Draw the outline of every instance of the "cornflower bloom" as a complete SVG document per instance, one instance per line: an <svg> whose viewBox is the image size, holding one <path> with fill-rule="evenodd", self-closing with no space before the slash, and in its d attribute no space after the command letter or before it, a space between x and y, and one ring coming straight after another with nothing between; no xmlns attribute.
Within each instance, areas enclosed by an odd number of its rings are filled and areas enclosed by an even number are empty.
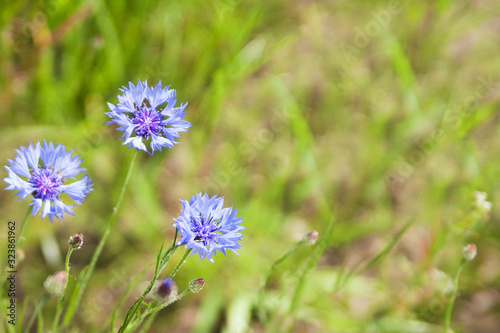
<svg viewBox="0 0 500 333"><path fill-rule="evenodd" d="M175 144L179 144L174 140L180 137L179 132L186 131L191 125L188 121L182 120L185 114L184 110L188 103L181 104L179 107L174 107L176 103L176 91L167 87L162 88L161 81L154 87L148 87L146 82L139 81L135 87L130 81L128 88L124 86L121 88L122 94L117 96L119 103L115 105L108 103L110 112L105 113L112 119L106 123L109 124L115 123L120 126L116 130L124 132L121 139L124 140L123 145L128 145L128 148L134 147L138 150L144 150L152 155L158 150L161 151L163 147L171 148ZM150 140L151 153L147 149L143 141Z"/></svg>
<svg viewBox="0 0 500 333"><path fill-rule="evenodd" d="M52 224L54 218L62 219L64 213L75 215L71 208L75 205L65 205L60 198L63 193L70 197L75 203L80 205L85 200L85 196L91 191L91 181L86 173L80 180L67 184L68 179L76 179L77 175L87 170L79 167L82 160L77 156L71 156L72 150L66 152L65 145L59 144L54 147L54 143L45 141L42 147L39 142L34 146L31 142L28 148L21 146L17 153L14 161L8 160L10 166L4 166L9 176L3 180L10 185L5 190L19 190L14 196L19 196L19 201L32 194L32 201L29 205L33 206L31 214L35 215L41 208L42 219L48 216Z"/></svg>
<svg viewBox="0 0 500 333"><path fill-rule="evenodd" d="M231 250L237 254L236 250L242 247L236 242L241 241L242 236L239 232L246 228L239 226L243 219L236 217L237 211L231 208L223 208L224 198L215 196L209 198L207 194L202 195L200 193L191 197L189 201L180 200L182 207L180 216L174 219L175 223L174 226L179 232L181 237L178 244L185 244L187 249L192 249L193 253L198 253L201 259L207 257L212 262L217 250L224 254L227 249Z"/></svg>

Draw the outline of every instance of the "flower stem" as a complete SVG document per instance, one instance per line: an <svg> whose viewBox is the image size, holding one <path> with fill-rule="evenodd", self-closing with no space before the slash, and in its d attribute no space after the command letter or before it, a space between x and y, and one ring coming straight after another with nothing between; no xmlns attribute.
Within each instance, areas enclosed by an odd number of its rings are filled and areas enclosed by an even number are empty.
<svg viewBox="0 0 500 333"><path fill-rule="evenodd" d="M135 277L131 279L126 289L122 294L114 306L115 308L111 316L108 320L109 323L110 321L110 332L114 332L114 322L118 313L118 312L123 304L126 300L128 298L129 294L139 281L146 273L152 264L156 261L153 259L146 264L140 273L135 276Z"/></svg>
<svg viewBox="0 0 500 333"><path fill-rule="evenodd" d="M273 263L270 268L267 272L264 278L264 281L260 289L258 299L258 306L259 308L258 315L261 321L264 321L263 307L264 299L264 295L265 289L273 272L275 271L277 266L284 261L290 256L299 248L304 244L304 240L300 240L293 246L284 254Z"/></svg>
<svg viewBox="0 0 500 333"><path fill-rule="evenodd" d="M22 237L24 233L30 215L32 210L32 207L28 207L28 209L24 218L21 224L21 226L20 230L18 234L18 242L17 247L20 248L25 239Z"/></svg>
<svg viewBox="0 0 500 333"><path fill-rule="evenodd" d="M454 279L454 286L453 291L450 302L448 304L445 313L445 332L449 332L450 325L451 321L451 317L452 311L458 290L458 286L459 278L461 274L463 268L466 261L466 259L462 259L456 275Z"/></svg>
<svg viewBox="0 0 500 333"><path fill-rule="evenodd" d="M123 323L118 332L121 333L125 331L138 311L139 311L141 305L146 296L149 294L153 287L155 282L162 271L165 268L178 246L174 244L177 237L177 233L176 233L172 247L166 251L164 255L161 257L163 246L159 250L156 263L155 272L153 277L143 294L129 309L123 322Z"/></svg>
<svg viewBox="0 0 500 333"><path fill-rule="evenodd" d="M73 246L69 246L68 249L65 262L65 271L66 277L61 294L59 298L53 324L52 329L53 332L57 332L58 328L59 319L62 313L64 298L65 293L68 282L69 276L70 264L69 260L71 255L74 250Z"/></svg>
<svg viewBox="0 0 500 333"><path fill-rule="evenodd" d="M29 320L25 330L26 332L30 332L30 330L35 318L39 313L43 307L46 301L50 298L50 294L47 293L42 296L41 297L38 302L35 302L35 308Z"/></svg>
<svg viewBox="0 0 500 333"><path fill-rule="evenodd" d="M187 289L184 291L176 297L169 301L160 305L151 308L147 310L145 314L139 318L137 322L132 326L132 331L136 329L149 315L149 318L144 325L144 326L141 331L142 332L146 333L149 329L154 321L155 318L158 312L163 309L167 307L173 303L181 299L189 293L190 293L190 289Z"/></svg>
<svg viewBox="0 0 500 333"><path fill-rule="evenodd" d="M133 168L138 152L135 151L131 160L116 204L111 213L107 226L101 239L92 257L89 265L81 279L76 287L74 292L64 319L64 325L68 324L71 319L78 308L80 302L87 285L92 274L98 259L102 251L113 226L117 213L119 209L132 173Z"/></svg>
<svg viewBox="0 0 500 333"><path fill-rule="evenodd" d="M150 310L151 313L157 312L161 310L175 302L179 300L188 294L190 291L191 290L187 289L179 295L177 297L170 301L153 308L153 309Z"/></svg>
<svg viewBox="0 0 500 333"><path fill-rule="evenodd" d="M170 275L170 278L173 278L179 270L184 263L185 263L187 256L191 253L192 249L188 249L183 256L174 269Z"/></svg>

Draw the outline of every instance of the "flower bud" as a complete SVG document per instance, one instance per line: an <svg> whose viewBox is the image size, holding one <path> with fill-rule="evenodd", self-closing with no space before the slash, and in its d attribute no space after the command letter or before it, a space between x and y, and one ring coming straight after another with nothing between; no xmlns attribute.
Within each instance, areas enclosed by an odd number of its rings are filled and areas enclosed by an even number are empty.
<svg viewBox="0 0 500 333"><path fill-rule="evenodd" d="M177 287L173 279L169 277L166 277L158 286L156 290L156 293L159 297L164 298L172 298L177 296Z"/></svg>
<svg viewBox="0 0 500 333"><path fill-rule="evenodd" d="M47 291L53 296L57 296L57 297L61 296L64 286L66 282L66 275L65 271L59 271L54 274L49 276L44 282L44 286Z"/></svg>
<svg viewBox="0 0 500 333"><path fill-rule="evenodd" d="M202 290L205 281L201 278L198 279L195 279L190 281L189 286L190 291L194 293L196 293Z"/></svg>
<svg viewBox="0 0 500 333"><path fill-rule="evenodd" d="M477 253L477 248L475 244L467 244L463 249L463 256L466 260L470 260L469 261L474 259Z"/></svg>
<svg viewBox="0 0 500 333"><path fill-rule="evenodd" d="M71 247L75 250L77 250L81 248L83 244L83 234L79 233L72 236L70 236L68 243L70 247Z"/></svg>
<svg viewBox="0 0 500 333"><path fill-rule="evenodd" d="M319 233L316 231L311 231L307 233L303 236L303 241L307 243L308 245L312 245L316 243Z"/></svg>

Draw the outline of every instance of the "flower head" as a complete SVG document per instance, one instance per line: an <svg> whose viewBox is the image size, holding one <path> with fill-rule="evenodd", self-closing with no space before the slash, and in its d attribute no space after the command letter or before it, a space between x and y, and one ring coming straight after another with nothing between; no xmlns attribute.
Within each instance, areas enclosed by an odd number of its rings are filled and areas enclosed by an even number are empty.
<svg viewBox="0 0 500 333"><path fill-rule="evenodd" d="M191 292L196 293L202 290L205 280L201 278L197 279L195 279L190 281L188 286Z"/></svg>
<svg viewBox="0 0 500 333"><path fill-rule="evenodd" d="M57 296L57 297L61 296L64 286L66 282L67 278L65 271L59 271L54 274L49 276L44 282L44 286L47 291L53 296Z"/></svg>
<svg viewBox="0 0 500 333"><path fill-rule="evenodd" d="M6 166L9 176L3 180L10 185L5 190L19 190L16 194L22 200L29 195L33 196L31 204L33 216L41 209L42 219L48 216L53 223L53 216L61 220L64 213L75 215L71 209L75 205L66 205L61 200L61 194L65 192L75 203L80 204L91 190L91 181L86 173L81 179L68 184L68 179L76 179L77 175L87 169L79 168L81 161L78 156L71 156L72 150L67 152L62 144L54 146L52 142L44 142L42 147L39 142L34 146L31 142L28 148L22 146L16 152L15 161L8 160L10 166Z"/></svg>
<svg viewBox="0 0 500 333"><path fill-rule="evenodd" d="M175 298L177 295L178 290L174 281L171 277L167 277L162 280L162 281L157 283L156 292L157 295L162 298L170 298L168 299Z"/></svg>
<svg viewBox="0 0 500 333"><path fill-rule="evenodd" d="M318 238L319 234L318 232L313 230L307 233L303 236L303 242L308 243L306 244L311 245L315 244Z"/></svg>
<svg viewBox="0 0 500 333"><path fill-rule="evenodd" d="M84 238L82 233L79 233L72 236L70 236L68 243L69 246L75 250L81 249L81 248L83 245Z"/></svg>
<svg viewBox="0 0 500 333"><path fill-rule="evenodd" d="M470 261L474 259L477 253L477 248L475 244L467 244L463 249L463 256L465 259Z"/></svg>
<svg viewBox="0 0 500 333"><path fill-rule="evenodd" d="M176 143L175 139L180 137L179 132L186 131L191 125L188 121L182 120L185 114L184 109L188 103L181 104L180 107L174 107L176 103L176 92L168 86L163 88L160 81L154 88L147 86L147 81L143 82L139 81L135 87L130 81L128 88L124 86L121 90L123 94L118 96L119 103L115 105L108 103L110 111L106 113L111 119L107 124L115 123L120 126L116 129L124 132L121 138L124 142L124 145L149 152L142 140L150 140L150 146L152 153L157 150L161 151L163 147L171 148Z"/></svg>
<svg viewBox="0 0 500 333"><path fill-rule="evenodd" d="M225 255L225 250L229 249L236 253L238 252L234 251L242 246L236 242L241 241L242 236L239 232L245 229L239 225L243 219L236 217L237 211L231 208L223 208L224 198L218 198L216 194L211 198L206 194L202 195L200 193L191 197L190 201L180 200L182 207L180 216L176 218L174 226L179 232L181 236L179 244L186 244L186 248L193 250L193 254L198 253L201 259L207 256L212 263L217 250L221 252Z"/></svg>

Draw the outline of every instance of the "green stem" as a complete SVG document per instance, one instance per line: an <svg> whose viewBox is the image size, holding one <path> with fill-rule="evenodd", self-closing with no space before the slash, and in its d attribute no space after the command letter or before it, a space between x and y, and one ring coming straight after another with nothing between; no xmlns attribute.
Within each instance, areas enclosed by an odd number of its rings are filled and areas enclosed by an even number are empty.
<svg viewBox="0 0 500 333"><path fill-rule="evenodd" d="M72 253L75 249L70 245L67 252L65 263L65 271L66 277L62 291L58 301L56 312L53 323L52 330L53 332L57 332L58 328L59 319L62 313L62 310L64 301L64 297L66 289L68 283L70 266L70 257Z"/></svg>
<svg viewBox="0 0 500 333"><path fill-rule="evenodd" d="M125 291L124 291L115 305L115 308L110 319L108 319L108 323L110 320L110 332L114 332L114 323L119 310L127 298L129 294L142 277L143 277L152 264L156 261L154 259L149 262L148 262L140 273L133 278L132 278Z"/></svg>
<svg viewBox="0 0 500 333"><path fill-rule="evenodd" d="M189 293L190 291L191 290L187 289L175 298L150 310L150 313L154 313L159 311L170 305L175 302L181 299Z"/></svg>
<svg viewBox="0 0 500 333"><path fill-rule="evenodd" d="M281 263L285 260L299 248L304 242L303 240L302 240L298 242L292 247L284 254L272 264L265 277L264 282L261 288L261 293L263 292L269 281L270 277L272 273L280 263Z"/></svg>
<svg viewBox="0 0 500 333"><path fill-rule="evenodd" d="M279 258L275 261L267 272L264 278L264 281L260 289L258 299L258 309L259 307L258 315L261 322L265 322L264 308L263 310L264 295L265 289L269 282L269 280L273 272L276 270L277 266L287 259L290 256L299 248L304 244L304 239L298 242Z"/></svg>
<svg viewBox="0 0 500 333"><path fill-rule="evenodd" d="M69 307L64 319L64 325L68 324L72 318L78 307L84 292L92 274L98 259L103 249L115 221L117 213L120 207L128 184L132 173L133 168L138 152L135 151L132 158L122 187L116 204L109 219L107 226L101 239L92 257L89 265L82 278L80 283L76 287Z"/></svg>
<svg viewBox="0 0 500 333"><path fill-rule="evenodd" d="M26 332L30 332L31 327L35 318L39 313L43 307L46 301L50 298L50 294L46 293L48 294L44 294L37 303L36 302L35 308L30 318L26 327Z"/></svg>
<svg viewBox="0 0 500 333"><path fill-rule="evenodd" d="M30 206L27 211L25 216L21 224L21 228L18 234L18 242L17 247L20 248L25 239L22 237L24 233L26 226L28 222L29 216L31 215L32 207Z"/></svg>
<svg viewBox="0 0 500 333"><path fill-rule="evenodd" d="M347 273L343 277L342 274L336 282L336 291L346 285L350 279L354 274L360 274L364 272L374 266L379 262L385 258L413 223L413 219L407 222L402 228L391 240L384 248L380 253L379 253L365 265L359 269L358 268L361 264L362 261L360 261Z"/></svg>
<svg viewBox="0 0 500 333"><path fill-rule="evenodd" d="M163 246L160 249L157 259L154 276L153 277L143 294L129 309L127 313L123 323L118 332L123 333L134 317L139 310L145 297L149 294L153 287L155 282L162 271L165 268L178 246L179 245L174 245L170 249L169 248L160 260L160 258ZM177 236L177 232L174 241L173 245Z"/></svg>
<svg viewBox="0 0 500 333"><path fill-rule="evenodd" d="M187 257L192 251L192 249L188 249L190 250L187 250L170 275L170 278L174 279L173 278L185 262Z"/></svg>
<svg viewBox="0 0 500 333"><path fill-rule="evenodd" d="M159 312L154 312L156 313L151 314L141 330L141 333L147 333L152 325L158 313Z"/></svg>
<svg viewBox="0 0 500 333"><path fill-rule="evenodd" d="M154 321L155 318L158 312L166 307L167 307L173 303L181 299L191 291L187 289L179 295L173 299L167 302L155 307L148 310L144 315L140 317L138 321L133 325L132 332L143 322L145 318L149 317L148 321L145 324L141 331L142 332L146 333L149 329Z"/></svg>
<svg viewBox="0 0 500 333"><path fill-rule="evenodd" d="M463 258L461 262L454 280L454 287L452 295L450 302L449 302L445 312L445 332L449 332L450 325L451 321L451 316L453 308L457 293L458 293L458 286L459 278L461 274L463 268L466 261L467 260Z"/></svg>
<svg viewBox="0 0 500 333"><path fill-rule="evenodd" d="M299 278L298 284L294 291L292 298L291 304L289 308L289 314L293 313L296 309L302 295L305 283L306 278L308 275L317 264L325 250L329 242L335 223L332 215L332 217L326 225L323 233L312 253L306 260L305 268Z"/></svg>

